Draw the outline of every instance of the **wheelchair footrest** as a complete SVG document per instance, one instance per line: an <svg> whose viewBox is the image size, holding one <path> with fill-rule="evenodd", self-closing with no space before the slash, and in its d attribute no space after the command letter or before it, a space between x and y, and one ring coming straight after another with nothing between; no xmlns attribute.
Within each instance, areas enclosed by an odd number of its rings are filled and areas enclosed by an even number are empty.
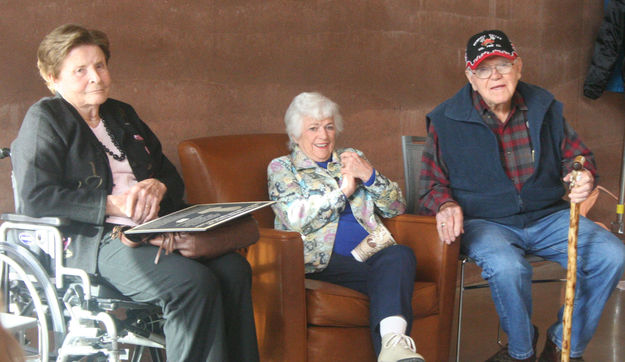
<svg viewBox="0 0 625 362"><path fill-rule="evenodd" d="M149 347L161 348L164 349L165 347L165 338L159 335L151 333L149 337L144 337L134 333L128 331L128 334L118 339L119 343L124 343Z"/></svg>
<svg viewBox="0 0 625 362"><path fill-rule="evenodd" d="M16 315L9 313L0 313L0 325L1 325L10 332L13 333L22 332L30 328L33 328L37 326L37 319L30 317Z"/></svg>
<svg viewBox="0 0 625 362"><path fill-rule="evenodd" d="M145 309L147 310L160 308L152 304L130 301L132 300L112 299L101 299L99 298L89 303L94 303L99 309L107 311L112 311L119 308L134 309ZM85 309L91 309L91 305L85 307Z"/></svg>

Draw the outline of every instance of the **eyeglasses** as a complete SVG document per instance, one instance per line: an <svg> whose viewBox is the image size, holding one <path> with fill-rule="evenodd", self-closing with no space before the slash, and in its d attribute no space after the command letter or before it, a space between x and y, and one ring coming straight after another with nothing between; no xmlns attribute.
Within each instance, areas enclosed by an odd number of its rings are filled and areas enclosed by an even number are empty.
<svg viewBox="0 0 625 362"><path fill-rule="evenodd" d="M470 71L478 78L483 79L487 79L492 75L493 69L496 69L499 74L507 74L511 71L514 64L515 61L498 64L494 66L487 66L479 67L476 69Z"/></svg>

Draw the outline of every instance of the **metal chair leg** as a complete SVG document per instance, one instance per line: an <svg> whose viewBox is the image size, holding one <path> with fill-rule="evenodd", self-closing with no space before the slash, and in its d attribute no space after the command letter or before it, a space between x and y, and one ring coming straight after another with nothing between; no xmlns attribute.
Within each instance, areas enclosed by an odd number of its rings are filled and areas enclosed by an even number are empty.
<svg viewBox="0 0 625 362"><path fill-rule="evenodd" d="M135 346L132 357L131 362L137 362L141 361L145 347L143 346Z"/></svg>
<svg viewBox="0 0 625 362"><path fill-rule="evenodd" d="M467 260L466 258L462 260L461 265L460 279L459 296L458 316L457 331L456 354L456 362L460 362L460 358L461 334L462 319L463 309L463 305L464 283L464 270Z"/></svg>
<svg viewBox="0 0 625 362"><path fill-rule="evenodd" d="M161 362L165 361L165 360L162 355L162 350L157 348L151 348L149 349L151 357L151 358L153 362Z"/></svg>

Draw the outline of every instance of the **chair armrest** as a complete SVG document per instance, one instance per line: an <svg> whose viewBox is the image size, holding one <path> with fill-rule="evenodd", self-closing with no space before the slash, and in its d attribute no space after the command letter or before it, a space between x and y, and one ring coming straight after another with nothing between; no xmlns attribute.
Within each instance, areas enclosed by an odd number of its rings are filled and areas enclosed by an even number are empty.
<svg viewBox="0 0 625 362"><path fill-rule="evenodd" d="M452 313L455 295L460 244L459 239L450 245L440 241L438 236L435 217L408 214L404 214L393 218L384 220L385 224L389 229L399 244L407 245L413 249L417 260L417 274L416 279L420 281L431 281L437 284L439 296L439 311L444 312L448 309Z"/></svg>
<svg viewBox="0 0 625 362"><path fill-rule="evenodd" d="M439 240L435 217L405 214L393 218L384 220L385 224L389 229L399 244L407 245L413 249L417 260L417 274L416 279L422 281L432 281L436 283L437 287L439 305L438 306L440 318L437 340L443 343L438 347L445 351L449 350L450 336L454 311L454 303L456 287L460 239L449 245Z"/></svg>
<svg viewBox="0 0 625 362"><path fill-rule="evenodd" d="M8 213L4 213L0 215L0 220L4 221L8 221L16 223L24 223L40 225L45 225L52 226L56 227L69 225L70 220L66 218L52 217L31 217L21 214Z"/></svg>
<svg viewBox="0 0 625 362"><path fill-rule="evenodd" d="M303 361L306 357L306 322L303 244L301 237L298 233L281 231L272 229L260 228L260 237L257 243L250 246L246 257L252 268L253 277L252 292L257 333L261 360L274 361Z"/></svg>
<svg viewBox="0 0 625 362"><path fill-rule="evenodd" d="M442 282L441 277L451 272L455 275L457 268L459 249L459 242L457 241L448 246L439 239L434 216L426 216L407 214L403 214L396 217L384 220L385 225L387 226L398 243L411 247L413 250L417 259L417 280L425 281Z"/></svg>

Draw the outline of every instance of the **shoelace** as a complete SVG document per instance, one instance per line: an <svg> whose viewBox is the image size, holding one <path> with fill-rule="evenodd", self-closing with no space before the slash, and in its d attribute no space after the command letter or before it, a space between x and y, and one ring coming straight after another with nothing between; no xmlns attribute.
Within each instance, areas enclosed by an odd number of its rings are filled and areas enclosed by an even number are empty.
<svg viewBox="0 0 625 362"><path fill-rule="evenodd" d="M386 342L384 346L386 348L390 348L400 344L412 351L416 353L416 346L413 339L410 337L406 335L402 334L393 334Z"/></svg>

